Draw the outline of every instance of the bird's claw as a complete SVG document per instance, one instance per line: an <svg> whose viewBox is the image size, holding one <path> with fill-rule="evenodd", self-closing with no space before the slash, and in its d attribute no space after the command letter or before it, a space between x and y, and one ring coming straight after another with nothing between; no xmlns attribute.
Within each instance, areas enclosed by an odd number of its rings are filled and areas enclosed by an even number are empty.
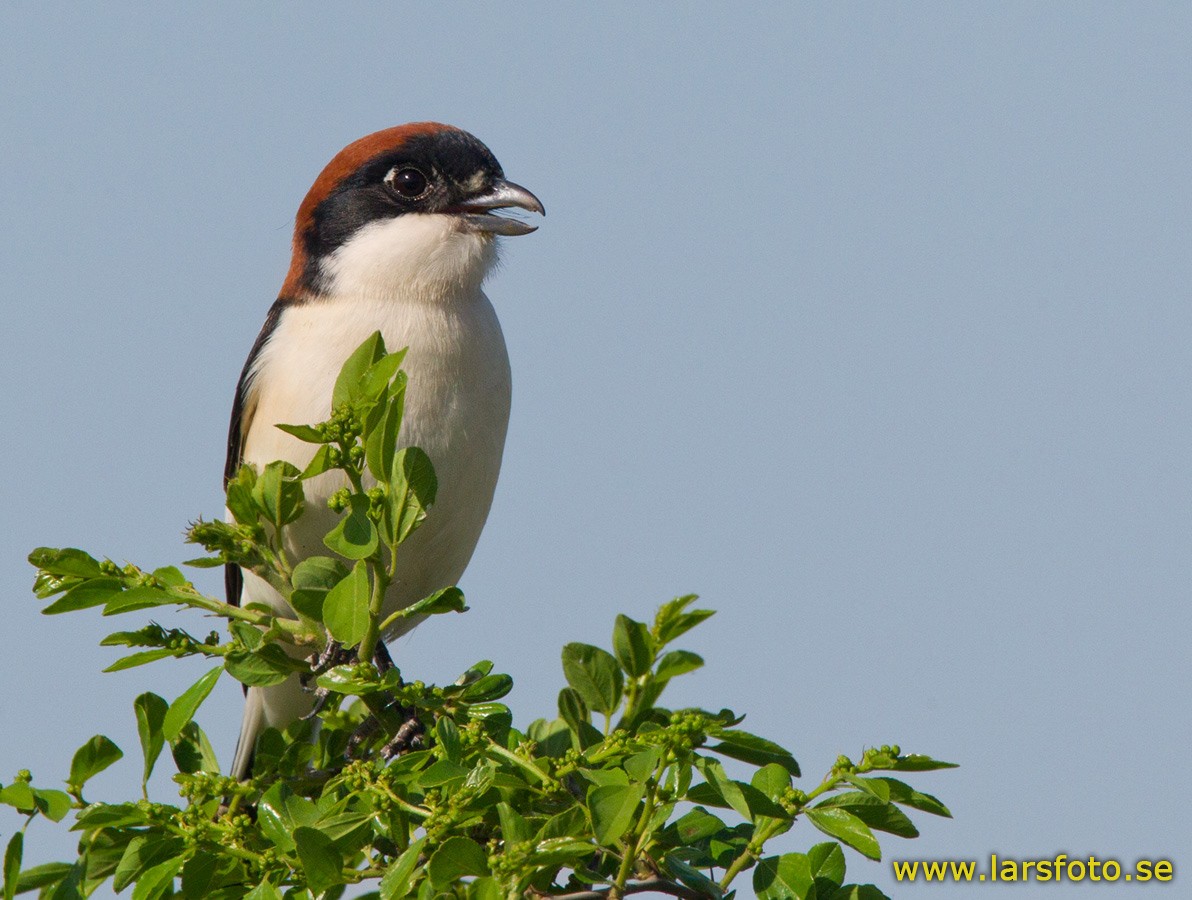
<svg viewBox="0 0 1192 900"><path fill-rule="evenodd" d="M356 658L352 650L345 649L338 641L329 641L325 648L313 662L310 672L302 676L302 685L314 695L314 701L311 712L302 717L304 721L315 718L327 705L331 692L322 687L309 688L310 682L315 677L338 665L350 664ZM378 641L374 654L374 663L379 673L383 674L395 667L391 657L384 642Z"/></svg>
<svg viewBox="0 0 1192 900"><path fill-rule="evenodd" d="M408 710L409 714L392 739L382 748L381 753L382 758L387 761L407 751L421 749L425 729L414 710Z"/></svg>
<svg viewBox="0 0 1192 900"><path fill-rule="evenodd" d="M337 665L349 663L353 658L351 651L346 649L338 641L329 641L325 648L313 662L309 673L302 675L301 680L304 688L313 693L314 699L311 711L301 718L305 721L313 719L326 707L331 695L330 691L321 687L310 688L311 680Z"/></svg>

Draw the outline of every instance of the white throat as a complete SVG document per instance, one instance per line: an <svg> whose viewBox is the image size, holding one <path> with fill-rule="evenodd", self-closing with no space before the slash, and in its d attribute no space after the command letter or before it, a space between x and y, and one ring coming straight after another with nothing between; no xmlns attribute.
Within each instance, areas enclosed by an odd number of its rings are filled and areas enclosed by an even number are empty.
<svg viewBox="0 0 1192 900"><path fill-rule="evenodd" d="M366 224L321 263L322 290L331 296L376 299L400 297L410 300L435 300L444 296L475 295L497 259L496 240L490 235L463 230L458 217L441 214L410 213Z"/></svg>

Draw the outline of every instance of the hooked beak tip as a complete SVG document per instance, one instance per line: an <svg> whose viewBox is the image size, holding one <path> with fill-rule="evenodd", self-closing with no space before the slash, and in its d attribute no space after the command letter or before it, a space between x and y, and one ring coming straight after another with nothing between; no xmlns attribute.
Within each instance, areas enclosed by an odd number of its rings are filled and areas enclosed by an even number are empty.
<svg viewBox="0 0 1192 900"><path fill-rule="evenodd" d="M517 219L495 215L492 210L516 208L543 215L546 211L540 200L525 187L500 179L485 193L467 199L458 209L469 226L478 231L510 236L527 234L537 230L537 226L528 224Z"/></svg>

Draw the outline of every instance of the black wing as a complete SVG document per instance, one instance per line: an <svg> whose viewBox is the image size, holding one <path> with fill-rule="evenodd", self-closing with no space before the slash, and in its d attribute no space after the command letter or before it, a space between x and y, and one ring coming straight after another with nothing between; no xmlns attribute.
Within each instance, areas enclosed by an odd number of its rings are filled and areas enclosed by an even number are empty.
<svg viewBox="0 0 1192 900"><path fill-rule="evenodd" d="M244 437L250 423L246 418L249 388L253 368L263 348L275 330L287 302L279 299L271 307L242 370L237 387L230 418L223 482L225 489L229 480L234 476L242 461ZM243 573L238 565L225 565L225 597L229 604L239 607L243 583Z"/></svg>

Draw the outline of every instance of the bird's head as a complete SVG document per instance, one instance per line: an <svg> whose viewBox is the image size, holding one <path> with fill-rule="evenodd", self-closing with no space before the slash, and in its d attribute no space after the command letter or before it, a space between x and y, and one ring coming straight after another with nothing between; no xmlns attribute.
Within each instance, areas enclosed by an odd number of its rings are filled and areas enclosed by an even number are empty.
<svg viewBox="0 0 1192 900"><path fill-rule="evenodd" d="M281 295L293 299L340 295L391 296L430 296L477 288L496 259L496 236L529 234L537 227L494 211L513 208L544 214L543 204L528 190L506 180L499 162L482 142L463 130L436 123L413 123L384 130L354 141L336 155L317 178L300 207L296 218L291 265Z"/></svg>

